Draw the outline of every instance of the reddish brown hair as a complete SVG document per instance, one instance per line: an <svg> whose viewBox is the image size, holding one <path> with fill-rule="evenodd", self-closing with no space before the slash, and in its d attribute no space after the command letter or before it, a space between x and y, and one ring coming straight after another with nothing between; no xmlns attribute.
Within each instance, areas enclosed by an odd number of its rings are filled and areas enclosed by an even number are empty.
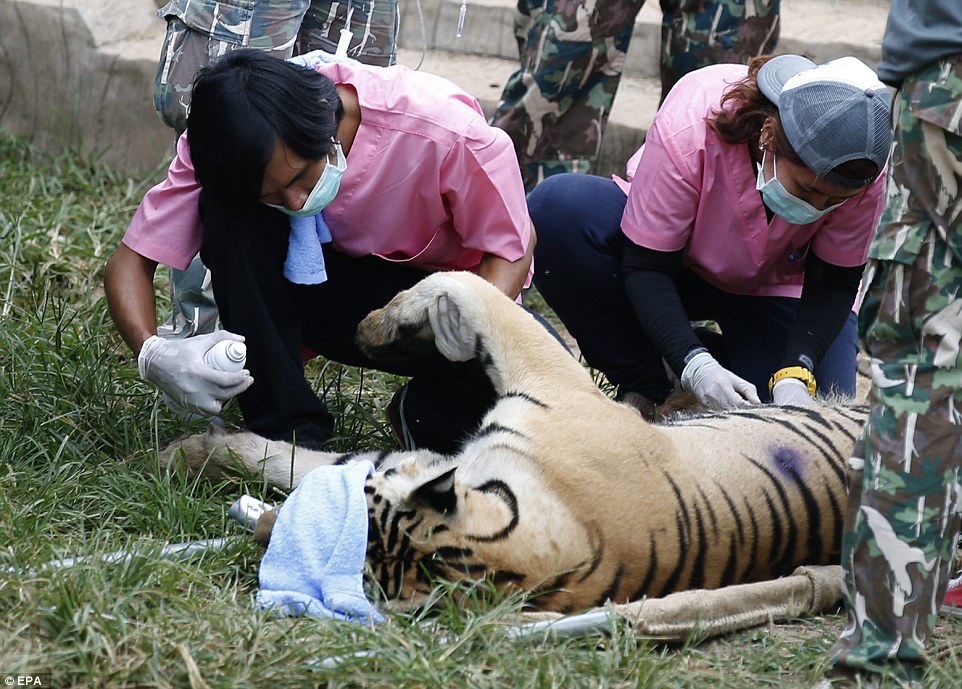
<svg viewBox="0 0 962 689"><path fill-rule="evenodd" d="M755 58L749 63L747 76L732 86L724 95L719 106L706 121L709 127L722 141L732 144L747 144L753 149L757 149L763 123L770 117L775 121L775 139L770 148L779 157L787 158L800 165L806 165L792 147L782 127L777 106L760 92L756 82L757 71L773 56L768 55ZM857 159L845 162L834 169L838 174L853 179L866 179L878 174L877 166L870 160Z"/></svg>
<svg viewBox="0 0 962 689"><path fill-rule="evenodd" d="M761 66L773 56L762 56L753 59L749 64L747 76L732 86L724 95L719 106L706 121L708 125L722 141L732 144L747 144L754 149L758 148L763 123L770 117L775 121L775 140L772 148L777 156L788 158L799 165L805 165L790 144L781 126L778 107L760 92L756 82L756 76Z"/></svg>

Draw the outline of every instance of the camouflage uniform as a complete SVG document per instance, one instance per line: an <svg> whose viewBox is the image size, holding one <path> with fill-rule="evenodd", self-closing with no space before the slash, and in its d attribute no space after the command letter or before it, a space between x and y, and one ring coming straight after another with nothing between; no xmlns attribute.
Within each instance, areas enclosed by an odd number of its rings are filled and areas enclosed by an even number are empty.
<svg viewBox="0 0 962 689"><path fill-rule="evenodd" d="M397 0L349 0L345 3L334 0L297 0L281 2L276 0L172 0L157 13L168 21L168 28L155 81L154 104L165 123L179 133L184 130L193 79L197 69L232 49L255 48L274 52L282 58L318 49L334 53L343 27L354 32L347 55L368 64L387 66L395 62L398 21Z"/></svg>
<svg viewBox="0 0 962 689"><path fill-rule="evenodd" d="M900 94L885 213L872 246L864 282L867 294L859 316L859 328L873 367L870 419L854 451L849 476L851 494L842 551L850 624L832 649L833 661L838 668L881 672L891 668L914 676L922 673L926 659L924 644L934 626L947 587L962 510L962 487L958 478L962 461L962 266L962 130L957 110L962 106L962 56L936 62L905 80Z"/></svg>
<svg viewBox="0 0 962 689"><path fill-rule="evenodd" d="M519 0L515 29L522 67L509 78L491 123L507 131L515 143L526 187L530 190L542 178L563 172L590 173L599 155L604 131L623 69L636 18L645 0ZM757 55L773 51L778 40L780 0L660 0L663 13L661 61L662 97L684 73L718 62L744 62Z"/></svg>
<svg viewBox="0 0 962 689"><path fill-rule="evenodd" d="M281 59L319 49L332 53L336 51L342 28L353 32L347 55L367 64L387 66L395 63L398 22L397 0L292 0L172 0L156 13L167 20L168 26L155 80L154 105L162 120L178 134L184 132L193 79L197 70L231 49L254 48L275 52ZM209 274L197 256L186 271L171 269L171 288L172 316L157 331L164 337L184 337L211 331L217 326L217 311L209 285Z"/></svg>

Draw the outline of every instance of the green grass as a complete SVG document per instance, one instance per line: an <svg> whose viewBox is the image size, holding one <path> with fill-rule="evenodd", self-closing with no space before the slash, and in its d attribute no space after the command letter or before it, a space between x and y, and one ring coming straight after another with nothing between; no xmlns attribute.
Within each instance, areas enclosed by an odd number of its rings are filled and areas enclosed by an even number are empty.
<svg viewBox="0 0 962 689"><path fill-rule="evenodd" d="M138 379L135 366L108 317L101 286L102 268L150 180L130 180L71 152L46 160L19 140L0 134L0 528L0 673L49 673L53 686L101 687L493 687L807 687L821 675L827 650L842 626L842 616L832 615L765 627L688 647L674 647L635 637L617 624L608 633L539 643L509 640L505 632L520 601L499 598L482 586L467 589L456 604L443 586L430 613L391 615L375 629L308 619L272 619L253 608L260 551L243 536L225 550L182 561L165 561L157 555L164 544L240 533L225 515L231 502L244 492L274 499L261 485L237 479L215 485L166 471L157 461L156 448L193 428L169 412L153 389ZM341 448L391 446L382 412L398 380L317 360L308 371L338 416L337 445ZM957 648L962 640L962 622L944 618L931 645L937 659L931 672L931 686L958 686L962 676ZM42 569L42 563L74 555L89 559L71 568ZM136 554L126 562L109 564L95 557L122 548ZM227 421L237 423L236 409L228 408Z"/></svg>

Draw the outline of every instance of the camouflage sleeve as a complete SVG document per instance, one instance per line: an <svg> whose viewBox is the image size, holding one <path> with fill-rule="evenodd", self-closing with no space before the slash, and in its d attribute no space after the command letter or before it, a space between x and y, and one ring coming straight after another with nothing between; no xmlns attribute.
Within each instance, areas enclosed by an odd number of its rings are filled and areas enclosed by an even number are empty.
<svg viewBox="0 0 962 689"><path fill-rule="evenodd" d="M877 235L870 249L869 258L911 264L920 251L929 227L933 225L958 259L962 258L962 234L956 224L960 206L959 186L962 175L959 168L962 157L962 124L958 115L959 105L962 100L962 58L935 62L927 68L905 79L894 103L893 117L896 123L895 144L898 155L893 155L886 194L887 201Z"/></svg>

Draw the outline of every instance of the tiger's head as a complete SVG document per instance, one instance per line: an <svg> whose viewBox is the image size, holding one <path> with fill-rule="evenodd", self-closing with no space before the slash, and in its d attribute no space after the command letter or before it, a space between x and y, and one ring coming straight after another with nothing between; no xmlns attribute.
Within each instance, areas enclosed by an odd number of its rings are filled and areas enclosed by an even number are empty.
<svg viewBox="0 0 962 689"><path fill-rule="evenodd" d="M597 535L587 531L550 492L528 491L519 496L517 487L531 485L530 475L516 461L511 471L504 464L496 476L487 476L461 457L444 456L423 450L393 453L365 483L369 522L366 560L371 583L392 608L403 609L424 604L439 581L479 581L487 579L501 592L524 591L534 597L548 597L566 585L571 576L587 571L598 553ZM254 535L263 546L268 543L276 511L261 516ZM386 459L384 453L362 453L343 458L380 462ZM560 557L561 553L578 552L577 561Z"/></svg>
<svg viewBox="0 0 962 689"><path fill-rule="evenodd" d="M485 547L507 539L517 526L519 519L518 500L509 485L495 479L475 486L458 481L459 465L453 458L422 451L403 453L390 467L381 469L369 478L365 487L368 501L369 523L367 560L375 582L387 600L402 600L414 606L423 602L439 580L481 579L492 574L507 584L511 573L491 571L484 556Z"/></svg>

